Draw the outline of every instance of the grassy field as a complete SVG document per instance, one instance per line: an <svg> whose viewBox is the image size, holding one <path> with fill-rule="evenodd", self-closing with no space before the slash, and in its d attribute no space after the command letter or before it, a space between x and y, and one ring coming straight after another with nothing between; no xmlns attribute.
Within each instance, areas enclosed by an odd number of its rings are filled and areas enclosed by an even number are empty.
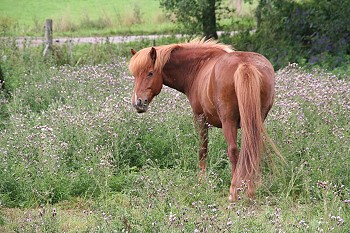
<svg viewBox="0 0 350 233"><path fill-rule="evenodd" d="M33 0L28 1L24 0L15 1L7 0L2 0L0 8L0 21L3 27L7 25L12 26L16 35L35 35L43 33L43 27L44 23L47 18L52 18L54 23L54 33L61 35L91 35L114 34L127 34L144 31L144 32L153 33L161 31L169 31L174 29L174 25L167 19L159 7L159 2L154 0L136 1L125 1L121 0L113 1L81 0L55 1Z"/></svg>
<svg viewBox="0 0 350 233"><path fill-rule="evenodd" d="M0 44L1 52L8 57L0 63L5 81L5 87L11 92L1 91L0 138L0 232L228 232L348 232L350 228L350 133L349 129L350 101L350 82L319 70L306 71L293 64L276 73L276 102L266 122L269 133L280 149L287 162L283 163L273 154L265 157L263 168L263 179L255 200L243 199L235 203L228 203L228 193L230 182L230 167L226 153L226 145L220 129L210 129L210 136L208 170L205 182L197 183L197 160L198 138L192 122L191 110L184 95L166 88L153 102L148 113L141 115L135 113L130 104L133 82L127 70L128 59L113 52L121 49L120 45L101 45L91 48L92 53L81 66L60 66L42 60L40 48L18 50ZM99 61L110 61L103 64L94 64ZM99 54L110 57L102 60Z"/></svg>
<svg viewBox="0 0 350 233"><path fill-rule="evenodd" d="M110 1L106 0L74 0L58 1L30 0L20 0L16 1L8 0L2 0L0 7L0 33L6 33L11 35L22 36L26 35L33 36L42 36L44 32L43 27L45 20L49 18L53 19L53 28L55 36L95 36L135 34L171 33L173 32L180 33L175 24L171 22L170 17L160 8L158 0L127 1L121 0ZM246 3L243 6L243 14L249 15L255 5L250 5ZM234 21L244 21L246 18L233 18L224 20L224 25L229 25ZM251 24L250 19L243 24ZM239 30L235 29L229 28L229 30Z"/></svg>
<svg viewBox="0 0 350 233"><path fill-rule="evenodd" d="M68 46L55 47L51 57L47 59L42 58L43 47L16 47L14 38L1 36L0 41L0 163L0 232L341 232L348 233L350 228L350 81L347 76L341 78L321 70L305 70L294 64L276 72L276 102L266 121L268 132L279 148L286 161L282 163L274 153L264 157L263 178L255 200L243 199L235 203L228 202L231 171L226 152L226 144L220 129L211 128L209 138L209 156L207 178L199 184L197 163L198 137L192 121L191 109L184 95L165 87L160 95L155 98L146 114L138 115L130 104L133 87L133 80L127 69L131 48L139 49L151 45L150 41L121 44L74 45L70 55ZM13 35L41 35L43 20L49 16L54 18L59 35L74 35L137 33L139 29L144 33L151 33L159 23L158 32L174 28L157 8L158 1L98 1L59 1L47 4L43 1L3 1L0 6L1 30L7 30L6 25L14 26ZM156 41L157 45L176 42L175 37ZM142 15L140 23L131 23L138 15ZM114 22L109 26L103 23L107 18Z"/></svg>

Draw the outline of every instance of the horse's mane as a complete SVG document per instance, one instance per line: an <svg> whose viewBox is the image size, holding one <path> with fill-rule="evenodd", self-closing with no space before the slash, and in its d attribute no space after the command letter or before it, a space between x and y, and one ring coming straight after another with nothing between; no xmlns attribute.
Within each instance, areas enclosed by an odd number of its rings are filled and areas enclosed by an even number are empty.
<svg viewBox="0 0 350 233"><path fill-rule="evenodd" d="M214 48L226 51L227 52L232 52L233 50L231 46L230 45L226 45L218 42L217 40L211 39L206 40L205 38L201 39L198 38L186 43L179 44L183 47L186 48Z"/></svg>
<svg viewBox="0 0 350 233"><path fill-rule="evenodd" d="M162 70L164 66L168 61L173 50L182 48L186 49L197 48L209 48L218 49L222 50L226 52L232 52L233 50L230 45L226 45L219 43L215 40L211 39L207 40L203 39L195 39L189 42L176 44L165 45L154 47L156 49L157 55L155 66L155 70ZM150 62L150 55L149 55L151 47L143 49L139 51L134 55L130 61L129 68L132 73L138 72Z"/></svg>

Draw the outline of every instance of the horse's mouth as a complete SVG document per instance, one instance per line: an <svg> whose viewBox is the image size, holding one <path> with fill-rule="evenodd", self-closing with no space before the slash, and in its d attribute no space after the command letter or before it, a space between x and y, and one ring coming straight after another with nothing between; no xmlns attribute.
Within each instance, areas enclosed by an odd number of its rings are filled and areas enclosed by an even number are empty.
<svg viewBox="0 0 350 233"><path fill-rule="evenodd" d="M148 105L134 105L134 107L137 111L139 113L143 113L147 111L148 107Z"/></svg>

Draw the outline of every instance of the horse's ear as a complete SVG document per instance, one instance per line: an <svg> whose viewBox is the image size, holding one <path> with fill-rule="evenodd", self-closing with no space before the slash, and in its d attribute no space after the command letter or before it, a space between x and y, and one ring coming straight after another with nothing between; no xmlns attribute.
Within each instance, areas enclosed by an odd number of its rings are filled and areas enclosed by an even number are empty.
<svg viewBox="0 0 350 233"><path fill-rule="evenodd" d="M150 56L153 62L154 63L155 63L157 54L156 53L156 49L153 47L152 47L150 52Z"/></svg>
<svg viewBox="0 0 350 233"><path fill-rule="evenodd" d="M133 48L130 50L133 56L134 54L135 56L136 52Z"/></svg>

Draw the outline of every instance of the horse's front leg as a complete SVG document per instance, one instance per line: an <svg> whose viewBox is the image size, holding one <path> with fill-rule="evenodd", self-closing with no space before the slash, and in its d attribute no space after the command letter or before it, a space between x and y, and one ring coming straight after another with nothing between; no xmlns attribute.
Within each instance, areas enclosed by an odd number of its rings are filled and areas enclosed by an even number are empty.
<svg viewBox="0 0 350 233"><path fill-rule="evenodd" d="M208 126L205 117L202 115L195 115L195 121L196 127L199 133L200 139L199 159L199 169L200 167L199 179L201 179L204 175L205 177L206 166L206 162L208 150Z"/></svg>

